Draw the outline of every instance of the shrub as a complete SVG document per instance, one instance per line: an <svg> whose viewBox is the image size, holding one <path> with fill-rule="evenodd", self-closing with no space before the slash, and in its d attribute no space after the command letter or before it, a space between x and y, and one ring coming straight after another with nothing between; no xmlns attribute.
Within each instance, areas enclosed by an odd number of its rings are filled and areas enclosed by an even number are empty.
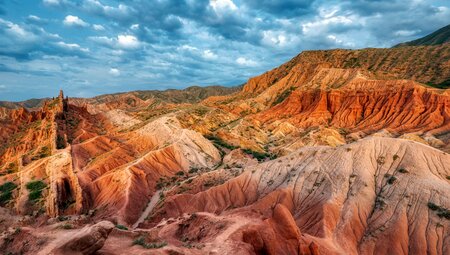
<svg viewBox="0 0 450 255"><path fill-rule="evenodd" d="M40 190L44 189L47 185L43 182L39 180L37 181L28 182L26 185L26 188L29 190Z"/></svg>
<svg viewBox="0 0 450 255"><path fill-rule="evenodd" d="M42 190L37 190L35 191L31 191L29 194L29 199L30 201L34 201L39 200L42 196Z"/></svg>
<svg viewBox="0 0 450 255"><path fill-rule="evenodd" d="M277 98L272 105L273 106L274 106L281 103L282 102L297 88L294 87L290 87L289 89L282 92Z"/></svg>
<svg viewBox="0 0 450 255"><path fill-rule="evenodd" d="M271 159L273 159L277 157L274 155L268 154L270 153L265 153L254 151L250 149L243 149L244 153L251 155L259 161L262 161L268 158Z"/></svg>
<svg viewBox="0 0 450 255"><path fill-rule="evenodd" d="M13 190L18 186L15 183L11 182L8 182L4 183L4 184L0 186L0 192L8 192Z"/></svg>
<svg viewBox="0 0 450 255"><path fill-rule="evenodd" d="M29 201L35 202L35 201L39 200L42 196L42 190L48 186L43 182L39 180L36 181L32 181L26 184L26 187L29 191Z"/></svg>
<svg viewBox="0 0 450 255"><path fill-rule="evenodd" d="M429 208L430 209L434 211L438 210L439 208L439 206L431 202L427 202L429 203L427 204Z"/></svg>
<svg viewBox="0 0 450 255"><path fill-rule="evenodd" d="M11 182L7 182L0 186L0 205L2 205L2 206L9 202L12 198L12 192L17 186L15 183Z"/></svg>
<svg viewBox="0 0 450 255"><path fill-rule="evenodd" d="M66 146L66 142L64 137L58 134L57 136L56 143L57 149L64 149Z"/></svg>
<svg viewBox="0 0 450 255"><path fill-rule="evenodd" d="M394 182L398 179L396 178L398 177L392 176L388 179L387 183L388 181L388 184L391 184L396 183Z"/></svg>
<svg viewBox="0 0 450 255"><path fill-rule="evenodd" d="M394 161L398 159L399 157L396 153L394 156L393 154L393 159Z"/></svg>
<svg viewBox="0 0 450 255"><path fill-rule="evenodd" d="M47 146L42 146L40 150L37 155L32 158L32 160L36 160L50 156L51 156L51 149Z"/></svg>
<svg viewBox="0 0 450 255"><path fill-rule="evenodd" d="M128 228L127 227L123 225L117 224L115 227L122 230L128 230Z"/></svg>
<svg viewBox="0 0 450 255"><path fill-rule="evenodd" d="M190 174L196 173L200 170L198 168L192 167L191 167L189 171Z"/></svg>
<svg viewBox="0 0 450 255"><path fill-rule="evenodd" d="M65 221L69 219L69 217L67 216L61 216L63 215L57 217L58 221Z"/></svg>
<svg viewBox="0 0 450 255"><path fill-rule="evenodd" d="M183 171L179 171L175 174L178 176L182 176L186 173Z"/></svg>
<svg viewBox="0 0 450 255"><path fill-rule="evenodd" d="M443 207L435 204L432 202L428 202L428 204L427 204L429 208L430 209L437 212L437 216L441 218L445 218L449 220L450 220L450 210Z"/></svg>
<svg viewBox="0 0 450 255"><path fill-rule="evenodd" d="M18 167L17 163L13 162L14 163L11 163L7 166L6 171L7 174L10 174L18 171Z"/></svg>
<svg viewBox="0 0 450 255"><path fill-rule="evenodd" d="M409 173L409 171L403 168L402 168L398 170L398 172L403 173Z"/></svg>
<svg viewBox="0 0 450 255"><path fill-rule="evenodd" d="M133 245L139 245L146 249L156 249L161 248L167 245L167 242L163 241L164 242L159 242L149 243L145 242L145 238L141 236L142 237L139 237L133 241Z"/></svg>
<svg viewBox="0 0 450 255"><path fill-rule="evenodd" d="M233 150L239 147L237 147L227 143L220 138L215 136L205 136L207 139L212 141L216 147L223 147L232 150Z"/></svg>
<svg viewBox="0 0 450 255"><path fill-rule="evenodd" d="M379 165L383 165L385 162L385 157L384 156L380 156L377 158L377 162Z"/></svg>
<svg viewBox="0 0 450 255"><path fill-rule="evenodd" d="M450 210L444 209L440 210L437 214L438 216L442 218L443 217L449 220L450 220Z"/></svg>
<svg viewBox="0 0 450 255"><path fill-rule="evenodd" d="M65 223L67 224L62 224L60 227L63 229L72 229L75 227L71 224Z"/></svg>

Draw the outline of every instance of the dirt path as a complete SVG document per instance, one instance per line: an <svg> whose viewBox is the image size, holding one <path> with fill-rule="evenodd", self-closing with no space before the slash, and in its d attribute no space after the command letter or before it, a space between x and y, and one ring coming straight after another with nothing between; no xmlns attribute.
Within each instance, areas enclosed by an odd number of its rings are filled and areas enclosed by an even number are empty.
<svg viewBox="0 0 450 255"><path fill-rule="evenodd" d="M141 223L142 223L149 214L153 209L159 200L161 190L157 190L159 191L156 191L146 208L138 220L133 224L132 228L134 229Z"/></svg>

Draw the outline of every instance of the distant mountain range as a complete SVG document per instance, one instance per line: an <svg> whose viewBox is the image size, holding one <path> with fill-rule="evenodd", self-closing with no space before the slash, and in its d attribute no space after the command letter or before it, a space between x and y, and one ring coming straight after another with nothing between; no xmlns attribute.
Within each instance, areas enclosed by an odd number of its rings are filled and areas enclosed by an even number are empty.
<svg viewBox="0 0 450 255"><path fill-rule="evenodd" d="M449 43L450 41L450 25L448 25L426 36L409 42L401 43L393 47L414 46L421 46L436 45L440 44Z"/></svg>

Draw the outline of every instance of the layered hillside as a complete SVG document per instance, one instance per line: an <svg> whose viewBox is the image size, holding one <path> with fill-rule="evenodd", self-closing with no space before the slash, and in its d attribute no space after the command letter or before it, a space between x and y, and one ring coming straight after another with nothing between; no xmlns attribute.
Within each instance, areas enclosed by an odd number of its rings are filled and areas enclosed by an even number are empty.
<svg viewBox="0 0 450 255"><path fill-rule="evenodd" d="M35 109L0 107L0 200L0 228L3 232L0 245L5 253L24 254L182 254L450 254L450 91L445 87L450 78L450 43L427 46L409 46L388 49L336 50L303 52L281 66L249 80L242 88L192 87L185 90L143 91L101 96L86 99L58 97L47 101Z"/></svg>

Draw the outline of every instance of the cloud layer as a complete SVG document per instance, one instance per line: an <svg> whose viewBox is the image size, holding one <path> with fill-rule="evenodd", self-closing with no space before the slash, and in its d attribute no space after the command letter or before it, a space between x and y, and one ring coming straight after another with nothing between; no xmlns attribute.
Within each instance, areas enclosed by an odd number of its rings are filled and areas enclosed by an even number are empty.
<svg viewBox="0 0 450 255"><path fill-rule="evenodd" d="M92 96L96 94L141 89L183 88L191 85L240 85L249 78L281 64L304 50L338 48L387 47L422 36L450 23L450 5L449 1L403 0L360 0L348 1L320 0L314 1L292 0L279 1L263 0L131 0L125 1L103 0L51 0L33 1L25 6L17 1L0 1L0 100L20 100L36 97L54 96L61 87L71 96Z"/></svg>

